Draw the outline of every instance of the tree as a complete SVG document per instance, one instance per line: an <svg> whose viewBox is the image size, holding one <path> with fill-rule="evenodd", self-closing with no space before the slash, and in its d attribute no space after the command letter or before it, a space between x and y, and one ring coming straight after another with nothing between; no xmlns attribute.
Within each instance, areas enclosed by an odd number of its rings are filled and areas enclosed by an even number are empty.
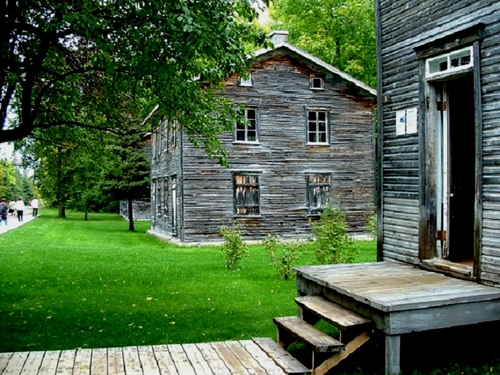
<svg viewBox="0 0 500 375"><path fill-rule="evenodd" d="M256 32L250 23L241 21L250 19L256 15L246 0L154 0L142 2L131 0L100 1L90 0L68 1L44 0L24 0L3 2L3 24L0 42L0 62L1 108L0 142L18 140L33 134L36 129L47 129L53 127L84 127L122 134L128 132L120 114L131 114L137 118L145 116L156 104L161 105L157 115L179 121L188 137L194 144L204 147L209 157L225 161L225 154L215 134L230 128L235 115L231 104L213 93L220 81L233 72L243 71L246 66L246 57L243 45L246 41L263 42L263 35ZM7 125L7 116L9 109L16 114L16 119Z"/></svg>
<svg viewBox="0 0 500 375"><path fill-rule="evenodd" d="M108 151L108 155L112 156L109 161L102 184L102 190L108 194L110 199L119 200L127 200L128 204L129 231L135 231L133 216L133 200L149 197L150 191L150 162L146 154L144 139L140 134L135 133L122 137L116 137L110 145Z"/></svg>
<svg viewBox="0 0 500 375"><path fill-rule="evenodd" d="M89 205L82 204L83 201L90 202L88 194L92 187L98 185L101 172L101 166L105 164L103 160L105 154L104 147L106 135L91 129L62 127L62 128L37 129L32 137L26 138L18 142L18 146L23 154L25 166L34 170L34 177L44 200L47 205L58 208L58 217L65 218L66 207L81 209L87 214Z"/></svg>
<svg viewBox="0 0 500 375"><path fill-rule="evenodd" d="M376 49L374 0L274 0L271 9L272 18L277 21L275 28L284 28L290 32L289 39L294 44L369 85L376 87Z"/></svg>

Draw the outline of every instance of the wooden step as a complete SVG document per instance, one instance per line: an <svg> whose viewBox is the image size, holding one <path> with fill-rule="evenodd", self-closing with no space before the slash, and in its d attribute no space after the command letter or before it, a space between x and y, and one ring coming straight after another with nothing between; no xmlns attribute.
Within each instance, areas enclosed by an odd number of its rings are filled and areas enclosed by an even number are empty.
<svg viewBox="0 0 500 375"><path fill-rule="evenodd" d="M302 308L304 316L304 312L309 312L344 331L348 331L355 327L356 329L365 330L371 325L371 320L341 306L325 299L320 296L302 296L295 299L296 303ZM305 321L309 320L303 316Z"/></svg>
<svg viewBox="0 0 500 375"><path fill-rule="evenodd" d="M290 338L301 341L310 347L316 352L338 352L344 349L344 344L325 333L317 329L297 316L292 316L290 317L281 317L273 319L278 329L278 340L280 344L285 347L290 344L292 340Z"/></svg>
<svg viewBox="0 0 500 375"><path fill-rule="evenodd" d="M292 375L311 374L311 370L306 367L294 357L270 338L252 338L253 341L265 352L272 358L277 365L281 367L286 374Z"/></svg>

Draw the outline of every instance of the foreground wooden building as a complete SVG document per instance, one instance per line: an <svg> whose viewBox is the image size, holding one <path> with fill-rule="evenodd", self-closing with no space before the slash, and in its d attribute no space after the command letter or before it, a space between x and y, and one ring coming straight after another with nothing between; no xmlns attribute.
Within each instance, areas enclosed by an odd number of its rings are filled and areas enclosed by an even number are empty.
<svg viewBox="0 0 500 375"><path fill-rule="evenodd" d="M314 373L323 374L367 341L374 330L383 334L385 341L385 366L387 374L396 375L401 371L400 359L406 338L411 341L415 332L440 335L445 349L457 344L448 334L455 329L474 328L475 343L500 327L500 2L488 0L440 1L376 0L378 44L379 185L378 204L378 263L297 267L299 317L276 319L280 342L285 346L298 337L317 353L338 351L334 345L343 345L342 349L317 366ZM347 331L351 326L358 327L356 332L336 343L314 331L317 319L325 320ZM428 343L412 354L425 362L429 348Z"/></svg>
<svg viewBox="0 0 500 375"><path fill-rule="evenodd" d="M346 213L348 223L353 231L364 231L367 219L374 211L374 146L373 113L375 102L375 90L287 42L287 32L273 32L274 48L258 50L252 56L248 77L231 76L225 83L224 95L236 102L244 105L248 127L236 123L234 131L221 135L222 144L228 150L231 168L224 168L205 156L203 150L195 147L171 125L164 123L154 132L152 166L152 210L151 233L187 243L222 241L218 231L222 225L231 226L235 221L242 228L245 240L262 240L270 232L290 239L310 237L309 219L318 217L329 196L338 199Z"/></svg>

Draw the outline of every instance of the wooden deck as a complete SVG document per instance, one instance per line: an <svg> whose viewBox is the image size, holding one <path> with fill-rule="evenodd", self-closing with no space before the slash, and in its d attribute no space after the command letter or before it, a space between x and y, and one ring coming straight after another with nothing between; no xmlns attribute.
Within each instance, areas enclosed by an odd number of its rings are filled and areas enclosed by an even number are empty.
<svg viewBox="0 0 500 375"><path fill-rule="evenodd" d="M126 375L160 375L167 374L198 375L202 374L221 375L241 374L284 375L284 370L273 361L261 347L252 340L174 345L146 346L117 348L65 350L60 351L0 353L0 374L5 375L36 375Z"/></svg>
<svg viewBox="0 0 500 375"><path fill-rule="evenodd" d="M376 329L385 334L386 354L386 374L398 374L400 369L400 335L414 332L469 325L487 322L500 321L500 289L426 270L396 262L372 263L299 267L295 269L297 273L297 288L300 295L319 295L372 320Z"/></svg>

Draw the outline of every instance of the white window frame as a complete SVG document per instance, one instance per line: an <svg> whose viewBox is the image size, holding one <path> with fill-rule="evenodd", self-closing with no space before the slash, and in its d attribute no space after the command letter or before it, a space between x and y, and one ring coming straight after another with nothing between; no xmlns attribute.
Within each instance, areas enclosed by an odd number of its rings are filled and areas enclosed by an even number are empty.
<svg viewBox="0 0 500 375"><path fill-rule="evenodd" d="M473 68L474 64L474 54L472 45L464 48L446 53L433 57L427 59L425 64L426 68L426 79L433 78L439 76L444 76L458 73L462 71L467 71Z"/></svg>
<svg viewBox="0 0 500 375"><path fill-rule="evenodd" d="M306 129L307 143L309 145L329 145L330 139L329 112L324 109L307 109ZM315 114L315 118L311 120L311 115L313 113ZM315 129L311 130L311 125L315 125ZM322 119L320 114L324 114L324 119ZM314 135L314 140L311 140L311 135ZM324 130L320 129L324 126ZM318 140L323 138L325 140ZM321 137L322 134L325 137Z"/></svg>
<svg viewBox="0 0 500 375"><path fill-rule="evenodd" d="M321 76L315 75L311 75L310 78L310 89L313 90L324 90L325 88L325 78ZM318 84L319 82L319 86Z"/></svg>
<svg viewBox="0 0 500 375"><path fill-rule="evenodd" d="M242 87L252 87L253 85L253 75L250 73L248 73L248 77L246 78L245 78L241 76L240 75L238 85Z"/></svg>
<svg viewBox="0 0 500 375"><path fill-rule="evenodd" d="M245 124L236 123L234 131L234 143L259 143L258 115L257 108L253 107L249 107L245 109ZM250 136L249 136L253 131L255 134L255 140L249 140ZM253 118L248 114L253 113Z"/></svg>

